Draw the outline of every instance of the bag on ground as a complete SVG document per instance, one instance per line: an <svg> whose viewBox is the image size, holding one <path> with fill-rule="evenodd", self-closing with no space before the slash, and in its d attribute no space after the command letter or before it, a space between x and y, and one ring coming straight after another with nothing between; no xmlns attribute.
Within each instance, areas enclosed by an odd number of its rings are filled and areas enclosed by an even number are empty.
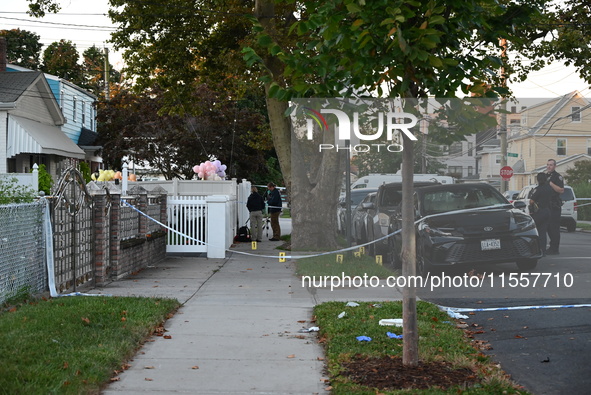
<svg viewBox="0 0 591 395"><path fill-rule="evenodd" d="M239 242L247 242L251 241L250 231L248 227L247 226L243 226L238 229L238 230L237 234L234 239L234 241Z"/></svg>

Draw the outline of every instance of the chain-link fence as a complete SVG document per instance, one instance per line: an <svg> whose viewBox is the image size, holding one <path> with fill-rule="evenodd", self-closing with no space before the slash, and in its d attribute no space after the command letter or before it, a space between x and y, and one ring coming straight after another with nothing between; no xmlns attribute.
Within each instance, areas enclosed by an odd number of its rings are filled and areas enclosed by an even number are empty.
<svg viewBox="0 0 591 395"><path fill-rule="evenodd" d="M31 203L3 205L0 208L0 304L18 295L35 294L45 291L48 287L47 279L45 239L43 233L44 224L43 220L46 207L44 201Z"/></svg>

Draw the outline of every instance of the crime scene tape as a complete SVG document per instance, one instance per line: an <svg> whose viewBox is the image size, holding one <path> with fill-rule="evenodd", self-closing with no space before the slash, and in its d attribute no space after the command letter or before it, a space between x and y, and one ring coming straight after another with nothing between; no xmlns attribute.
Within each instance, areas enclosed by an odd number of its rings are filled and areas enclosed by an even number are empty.
<svg viewBox="0 0 591 395"><path fill-rule="evenodd" d="M371 241L358 245L332 251L306 255L287 255L283 256L275 255L266 255L256 254L235 250L225 249L225 251L248 256L253 256L266 258L285 259L302 259L335 254L343 252L353 251L358 249L386 239L401 232L401 229ZM134 206L125 200L120 200L125 204L147 218L172 232L190 240L206 245L211 245L206 242L180 232L151 217ZM498 204L500 205L495 205L476 208L457 210L425 216L414 222L415 225L425 220L430 218L442 216L459 213L464 213L478 211L506 206L508 204Z"/></svg>

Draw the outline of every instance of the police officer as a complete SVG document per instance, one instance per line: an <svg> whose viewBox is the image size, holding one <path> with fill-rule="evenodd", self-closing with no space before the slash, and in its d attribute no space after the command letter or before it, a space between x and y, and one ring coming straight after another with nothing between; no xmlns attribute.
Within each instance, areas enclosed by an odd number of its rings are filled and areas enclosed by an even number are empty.
<svg viewBox="0 0 591 395"><path fill-rule="evenodd" d="M550 215L547 232L550 240L549 247L545 254L550 255L559 255L560 233L560 226L562 202L560 196L560 194L564 192L564 181L562 176L555 170L556 166L556 161L553 159L548 159L546 169L547 177L547 181L552 189L553 191L550 203Z"/></svg>

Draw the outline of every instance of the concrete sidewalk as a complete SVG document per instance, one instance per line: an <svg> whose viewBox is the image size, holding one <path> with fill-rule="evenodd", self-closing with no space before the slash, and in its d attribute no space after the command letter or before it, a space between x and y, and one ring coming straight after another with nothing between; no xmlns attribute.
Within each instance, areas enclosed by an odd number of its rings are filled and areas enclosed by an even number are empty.
<svg viewBox="0 0 591 395"><path fill-rule="evenodd" d="M277 258L265 258L260 255L279 256L276 247L282 243L264 240L256 251L252 251L250 243L238 243L224 259L214 260L203 257L189 257L169 256L163 264L143 271L126 279L117 281L104 288L96 289L91 292L122 296L160 296L178 299L184 305L165 325L167 338L155 336L142 347L130 363L131 367L119 376L120 380L110 384L102 393L107 395L156 393L163 394L185 393L196 394L325 394L324 351L317 342L316 333L299 333L299 329L313 327L312 310L315 304L329 300L383 300L384 292L373 294L366 288L348 288L335 292L325 289L305 289L294 275L295 261L280 263ZM397 299L399 294L394 290L388 292L389 300Z"/></svg>

